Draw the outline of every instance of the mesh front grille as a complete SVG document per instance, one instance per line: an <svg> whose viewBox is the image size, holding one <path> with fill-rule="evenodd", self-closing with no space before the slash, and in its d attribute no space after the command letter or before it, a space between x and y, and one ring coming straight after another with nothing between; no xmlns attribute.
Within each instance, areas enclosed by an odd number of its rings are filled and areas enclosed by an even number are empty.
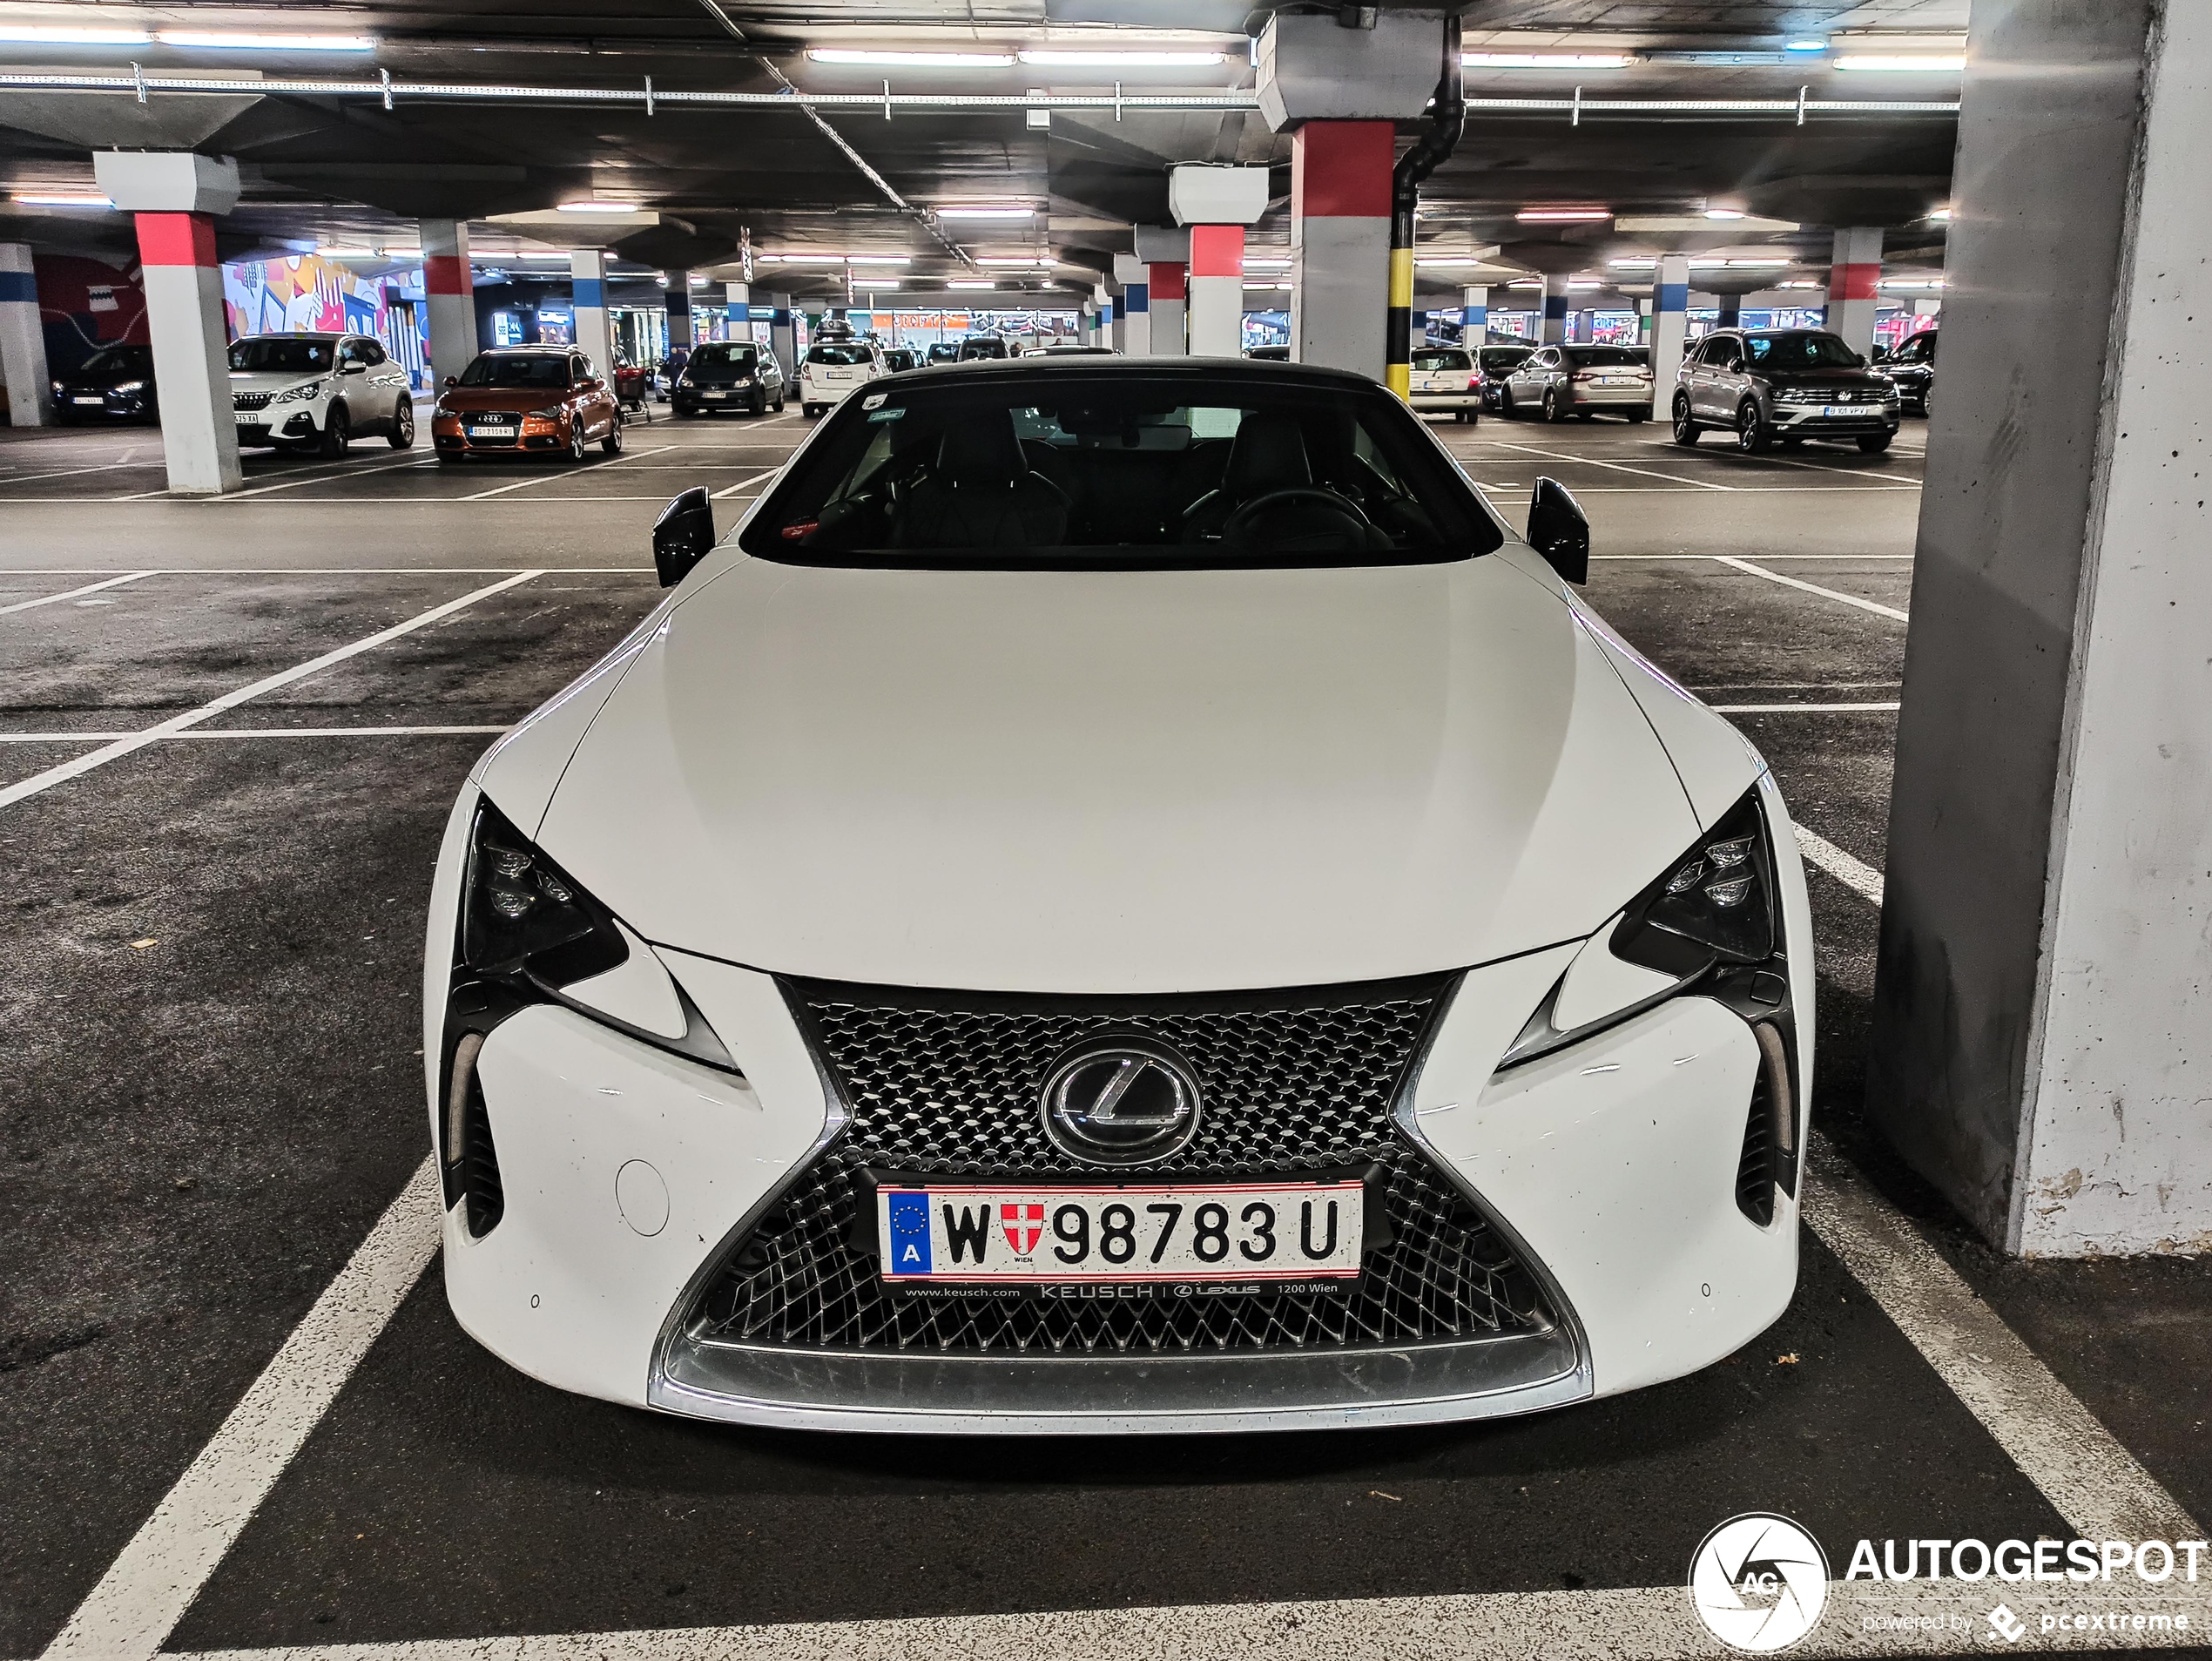
<svg viewBox="0 0 2212 1661"><path fill-rule="evenodd" d="M234 410L248 411L266 408L273 395L266 392L246 392L233 395Z"/></svg>
<svg viewBox="0 0 2212 1661"><path fill-rule="evenodd" d="M692 1334L706 1341L914 1354L1205 1354L1444 1341L1529 1331L1551 1320L1536 1283L1478 1212L1394 1131L1390 1109L1444 985L1433 980L1240 1000L1032 1000L949 998L795 982L789 990L851 1112L846 1130L743 1240L697 1307ZM1338 1292L1288 1293L1260 1286L1227 1297L1115 1300L927 1299L888 1291L879 1280L868 1169L960 1178L1084 1174L1146 1181L1193 1175L1288 1176L1377 1165L1392 1238L1367 1252L1361 1275ZM1174 1046L1194 1065L1204 1101L1200 1131L1185 1151L1140 1171L1102 1172L1065 1156L1043 1135L1036 1095L1046 1073L1071 1043L1106 1033L1138 1034Z"/></svg>

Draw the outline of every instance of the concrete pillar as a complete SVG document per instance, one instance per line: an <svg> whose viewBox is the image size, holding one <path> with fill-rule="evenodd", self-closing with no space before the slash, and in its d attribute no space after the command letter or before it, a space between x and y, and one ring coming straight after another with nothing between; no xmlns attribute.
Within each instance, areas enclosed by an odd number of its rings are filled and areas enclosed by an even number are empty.
<svg viewBox="0 0 2212 1661"><path fill-rule="evenodd" d="M1149 282L1149 267L1133 253L1114 255L1114 272L1123 288L1119 308L1124 315L1123 338L1118 348L1132 355L1148 355L1151 353Z"/></svg>
<svg viewBox="0 0 2212 1661"><path fill-rule="evenodd" d="M605 298L605 253L598 249L572 249L570 261L575 343L604 375L612 376L614 362L612 339Z"/></svg>
<svg viewBox="0 0 2212 1661"><path fill-rule="evenodd" d="M140 213L135 218L160 412L168 490L175 493L215 495L239 490L243 481L227 364L227 330L212 218L207 214Z"/></svg>
<svg viewBox="0 0 2212 1661"><path fill-rule="evenodd" d="M1189 353L1187 319L1188 291L1188 263L1178 261L1160 261L1147 264L1150 348L1153 355L1184 355Z"/></svg>
<svg viewBox="0 0 2212 1661"><path fill-rule="evenodd" d="M1652 349L1656 415L1670 412L1676 375L1682 362L1687 338L1688 261L1684 254L1674 253L1659 257L1654 277Z"/></svg>
<svg viewBox="0 0 2212 1661"><path fill-rule="evenodd" d="M5 386L10 421L17 428L49 425L53 418L50 376L44 347L31 252L27 244L0 242L0 383Z"/></svg>
<svg viewBox="0 0 2212 1661"><path fill-rule="evenodd" d="M135 214L151 344L158 384L168 488L175 493L212 495L237 490L242 483L227 363L227 330L213 219L234 206L241 188L235 162L179 152L95 152L95 179L118 208Z"/></svg>
<svg viewBox="0 0 2212 1661"><path fill-rule="evenodd" d="M1470 348L1480 347L1487 341L1488 287L1481 286L1465 286L1462 290L1462 342Z"/></svg>
<svg viewBox="0 0 2212 1661"><path fill-rule="evenodd" d="M1638 318L1638 343L1647 348L1651 345L1653 337L1653 318L1654 304L1651 298L1640 298L1637 302Z"/></svg>
<svg viewBox="0 0 2212 1661"><path fill-rule="evenodd" d="M1308 122L1298 127L1292 137L1291 354L1294 361L1352 370L1381 380L1384 368L1390 253L1390 219L1395 125L1388 120Z"/></svg>
<svg viewBox="0 0 2212 1661"><path fill-rule="evenodd" d="M1562 343L1566 340L1568 309L1568 274L1546 274L1544 280L1541 326L1540 338L1541 344Z"/></svg>
<svg viewBox="0 0 2212 1661"><path fill-rule="evenodd" d="M669 354L672 358L679 348L687 351L693 342L691 310L691 272L686 268L678 268L665 273L664 294L668 331Z"/></svg>
<svg viewBox="0 0 2212 1661"><path fill-rule="evenodd" d="M772 348L787 381L795 379L798 368L795 326L790 295L786 292L765 296L771 306L770 315Z"/></svg>
<svg viewBox="0 0 2212 1661"><path fill-rule="evenodd" d="M725 282L725 339L735 341L752 341L750 285L746 281Z"/></svg>
<svg viewBox="0 0 2212 1661"><path fill-rule="evenodd" d="M2212 318L2212 225L2202 212L2204 135L2212 128L2212 8L2140 0L1975 0L1959 129L1940 368L1913 582L1867 1083L1869 1118L1991 1239L2023 1256L2202 1251L2212 1239L2212 1031L2204 1001L2212 970L2212 563L2203 558L2212 442L2201 411L2212 335L2184 320Z"/></svg>
<svg viewBox="0 0 2212 1661"><path fill-rule="evenodd" d="M1243 301L1243 262L1245 227L1242 225L1192 225L1188 305L1189 353L1195 356L1235 357L1241 354Z"/></svg>
<svg viewBox="0 0 2212 1661"><path fill-rule="evenodd" d="M1835 231L1825 326L1861 354L1870 354L1873 340L1882 253L1881 227L1851 227Z"/></svg>
<svg viewBox="0 0 2212 1661"><path fill-rule="evenodd" d="M419 222L429 332L428 345L434 387L442 386L447 377L459 375L478 353L478 332L466 223L462 221L425 219Z"/></svg>

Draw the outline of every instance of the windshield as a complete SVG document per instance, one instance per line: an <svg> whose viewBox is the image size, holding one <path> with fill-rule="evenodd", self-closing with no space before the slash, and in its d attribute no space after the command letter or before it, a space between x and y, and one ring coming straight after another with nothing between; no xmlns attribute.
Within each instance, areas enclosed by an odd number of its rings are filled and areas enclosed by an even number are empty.
<svg viewBox="0 0 2212 1661"><path fill-rule="evenodd" d="M228 353L231 372L305 374L327 370L332 367L336 341L328 339L278 336L246 338L233 343Z"/></svg>
<svg viewBox="0 0 2212 1661"><path fill-rule="evenodd" d="M1569 363L1579 368L1602 367L1646 367L1647 360L1642 351L1635 348L1598 346L1571 346L1564 348Z"/></svg>
<svg viewBox="0 0 2212 1661"><path fill-rule="evenodd" d="M868 364L872 359L871 349L861 344L819 343L810 347L805 360L807 363L836 366L856 366Z"/></svg>
<svg viewBox="0 0 2212 1661"><path fill-rule="evenodd" d="M1414 351L1411 358L1411 368L1422 371L1467 370L1472 368L1468 355L1464 350L1432 348Z"/></svg>
<svg viewBox="0 0 2212 1661"><path fill-rule="evenodd" d="M459 377L459 385L467 388L559 388L570 385L569 361L565 356L486 354L476 357Z"/></svg>
<svg viewBox="0 0 2212 1661"><path fill-rule="evenodd" d="M1502 536L1447 457L1401 402L1381 389L1285 383L1275 375L1039 368L1023 376L912 388L848 400L752 519L740 544L755 555L792 562L879 565L1023 567L1388 564L1460 558L1495 549Z"/></svg>
<svg viewBox="0 0 2212 1661"><path fill-rule="evenodd" d="M1008 355L1005 343L995 338L966 340L960 345L958 355L961 360L1003 358Z"/></svg>
<svg viewBox="0 0 2212 1661"><path fill-rule="evenodd" d="M1481 365L1486 373L1502 373L1516 368L1533 354L1533 348L1516 347L1484 348L1480 354Z"/></svg>
<svg viewBox="0 0 2212 1661"><path fill-rule="evenodd" d="M757 348L752 343L707 343L694 348L689 362L692 369L726 368L750 370L757 365Z"/></svg>
<svg viewBox="0 0 2212 1661"><path fill-rule="evenodd" d="M1745 352L1752 366L1768 369L1813 368L1847 368L1858 367L1858 356L1838 336L1821 332L1804 331L1783 334L1754 334L1744 336Z"/></svg>
<svg viewBox="0 0 2212 1661"><path fill-rule="evenodd" d="M125 345L108 348L94 353L80 368L78 374L89 378L123 374L145 373L151 369L152 359L150 347Z"/></svg>

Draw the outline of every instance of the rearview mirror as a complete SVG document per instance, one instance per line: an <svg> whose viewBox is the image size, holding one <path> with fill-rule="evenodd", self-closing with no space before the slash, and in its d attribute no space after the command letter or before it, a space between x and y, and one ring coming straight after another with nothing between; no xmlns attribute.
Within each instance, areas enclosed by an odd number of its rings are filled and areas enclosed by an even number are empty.
<svg viewBox="0 0 2212 1661"><path fill-rule="evenodd" d="M1586 515L1566 488L1552 478L1541 476L1536 482L1530 508L1527 541L1564 580L1579 586L1588 583L1589 554L1589 529Z"/></svg>
<svg viewBox="0 0 2212 1661"><path fill-rule="evenodd" d="M653 530L654 560L661 587L674 587L712 550L716 540L712 513L707 492L703 487L692 487L671 499L657 520Z"/></svg>

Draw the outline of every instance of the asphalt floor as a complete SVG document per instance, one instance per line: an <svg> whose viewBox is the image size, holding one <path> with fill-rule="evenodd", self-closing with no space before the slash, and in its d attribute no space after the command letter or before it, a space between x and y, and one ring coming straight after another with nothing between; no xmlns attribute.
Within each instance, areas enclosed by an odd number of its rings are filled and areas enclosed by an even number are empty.
<svg viewBox="0 0 2212 1661"><path fill-rule="evenodd" d="M453 466L366 441L338 463L248 454L246 491L212 502L164 495L158 435L144 429L0 433L0 869L7 872L0 1044L0 1658L44 1652L406 1185L427 1151L418 1061L421 938L435 845L455 791L490 738L585 669L656 602L648 527L670 495L705 483L730 521L810 426L799 417L677 422L662 411L617 460ZM2074 1524L1862 1279L1809 1231L1798 1297L1776 1327L1723 1363L1659 1388L1527 1419L1430 1430L1098 1442L828 1436L707 1427L557 1394L505 1367L456 1329L434 1266L408 1293L238 1538L207 1567L166 1644L187 1651L1132 1608L1676 1587L1707 1530L1743 1510L1784 1512L1838 1552L1858 1539L2068 1537ZM1435 428L1510 523L1540 475L1575 490L1595 528L1589 603L1655 662L1731 716L1768 757L1798 820L1842 853L1880 870L1925 428L1912 421L1886 456L1820 445L1760 457L1674 446L1652 425L1485 422ZM2181 1507L2212 1516L2207 1361L2212 1361L2212 1262L2018 1263L1988 1251L1865 1131L1859 1109L1878 910L1863 892L1815 868L1820 1061L1814 1114L1825 1137ZM9 787L527 571L542 573L18 800Z"/></svg>

